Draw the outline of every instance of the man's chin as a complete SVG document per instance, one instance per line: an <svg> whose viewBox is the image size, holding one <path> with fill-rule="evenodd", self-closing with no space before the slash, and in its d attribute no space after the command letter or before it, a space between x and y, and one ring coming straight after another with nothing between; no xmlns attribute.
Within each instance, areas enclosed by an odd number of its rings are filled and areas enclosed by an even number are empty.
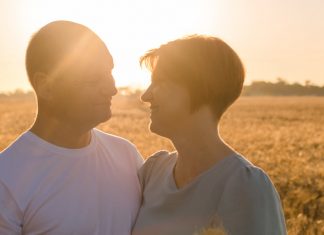
<svg viewBox="0 0 324 235"><path fill-rule="evenodd" d="M112 115L112 113L110 112L108 113L102 117L102 119L100 123L106 122L107 121L111 119Z"/></svg>
<svg viewBox="0 0 324 235"><path fill-rule="evenodd" d="M100 124L104 123L110 120L112 116L111 112L108 112L104 115L100 115L100 117L97 117L96 122L95 120L94 126L96 126Z"/></svg>

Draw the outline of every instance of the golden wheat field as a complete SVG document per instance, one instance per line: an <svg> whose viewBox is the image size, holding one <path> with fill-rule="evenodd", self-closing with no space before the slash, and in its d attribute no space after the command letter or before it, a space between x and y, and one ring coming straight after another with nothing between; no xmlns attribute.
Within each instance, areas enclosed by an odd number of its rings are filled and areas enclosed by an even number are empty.
<svg viewBox="0 0 324 235"><path fill-rule="evenodd" d="M281 197L286 219L288 234L293 235L303 235L324 234L324 123L324 97L241 97L226 113L221 123L221 134L226 141L256 165L261 167L268 173L275 185ZM172 146L167 140L150 133L147 128L149 121L149 114L146 106L141 103L136 96L124 96L118 95L113 100L113 116L111 120L100 125L98 129L127 138L137 145L139 150L145 158L159 149L173 150ZM32 124L36 109L35 101L31 99L22 99L6 98L0 100L0 150L2 150L22 132Z"/></svg>

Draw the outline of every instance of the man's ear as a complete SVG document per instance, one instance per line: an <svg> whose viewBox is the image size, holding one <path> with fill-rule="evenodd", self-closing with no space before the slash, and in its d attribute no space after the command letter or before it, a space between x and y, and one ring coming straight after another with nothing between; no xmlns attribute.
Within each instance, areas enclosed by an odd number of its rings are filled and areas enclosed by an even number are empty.
<svg viewBox="0 0 324 235"><path fill-rule="evenodd" d="M40 72L36 72L32 78L32 83L38 97L44 100L51 100L53 96L53 85L51 77L46 74L47 73Z"/></svg>

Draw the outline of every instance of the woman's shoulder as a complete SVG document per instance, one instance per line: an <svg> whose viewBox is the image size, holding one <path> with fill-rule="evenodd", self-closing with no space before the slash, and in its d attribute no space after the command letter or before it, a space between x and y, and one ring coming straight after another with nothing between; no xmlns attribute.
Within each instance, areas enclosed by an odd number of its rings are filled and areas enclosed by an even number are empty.
<svg viewBox="0 0 324 235"><path fill-rule="evenodd" d="M234 158L236 162L235 165L236 170L234 176L239 177L256 179L259 178L266 178L268 179L269 177L265 171L261 168L260 167L255 165L243 156L239 154L236 154L235 158Z"/></svg>
<svg viewBox="0 0 324 235"><path fill-rule="evenodd" d="M285 234L285 224L280 199L275 187L270 178L264 170L254 165L242 156L238 155L233 160L232 168L229 169L228 178L224 184L224 188L218 208L218 212L222 217L227 228L234 234L238 234L244 228L244 234L265 234L265 231L273 231L266 234ZM258 224L254 222L258 220Z"/></svg>
<svg viewBox="0 0 324 235"><path fill-rule="evenodd" d="M160 150L156 152L147 158L146 162L148 162L161 161L166 160L171 157L176 153L174 152L170 152L166 150Z"/></svg>
<svg viewBox="0 0 324 235"><path fill-rule="evenodd" d="M159 167L166 164L173 159L176 158L176 153L174 152L170 152L165 150L161 150L153 154L149 157L146 160L142 168L146 168Z"/></svg>
<svg viewBox="0 0 324 235"><path fill-rule="evenodd" d="M165 150L162 150L155 153L149 157L147 159L141 168L139 172L140 179L150 178L152 174L157 175L161 173L162 174L167 169L171 167L173 167L172 162L176 160L176 152L169 152Z"/></svg>
<svg viewBox="0 0 324 235"><path fill-rule="evenodd" d="M266 172L261 168L255 165L248 160L244 157L238 154L235 157L233 161L233 167L230 171L226 185L227 190L234 191L246 192L247 194L251 194L258 195L263 194L267 192L276 193L275 188L270 178Z"/></svg>

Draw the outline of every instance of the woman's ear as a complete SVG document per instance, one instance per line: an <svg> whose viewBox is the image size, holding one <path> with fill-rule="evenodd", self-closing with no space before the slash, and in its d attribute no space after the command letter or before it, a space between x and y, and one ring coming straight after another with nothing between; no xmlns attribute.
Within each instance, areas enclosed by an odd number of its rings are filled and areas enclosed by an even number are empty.
<svg viewBox="0 0 324 235"><path fill-rule="evenodd" d="M32 78L32 81L31 81L37 95L37 97L43 100L51 100L53 96L53 83L51 77L46 74L47 73L40 72L36 72Z"/></svg>

